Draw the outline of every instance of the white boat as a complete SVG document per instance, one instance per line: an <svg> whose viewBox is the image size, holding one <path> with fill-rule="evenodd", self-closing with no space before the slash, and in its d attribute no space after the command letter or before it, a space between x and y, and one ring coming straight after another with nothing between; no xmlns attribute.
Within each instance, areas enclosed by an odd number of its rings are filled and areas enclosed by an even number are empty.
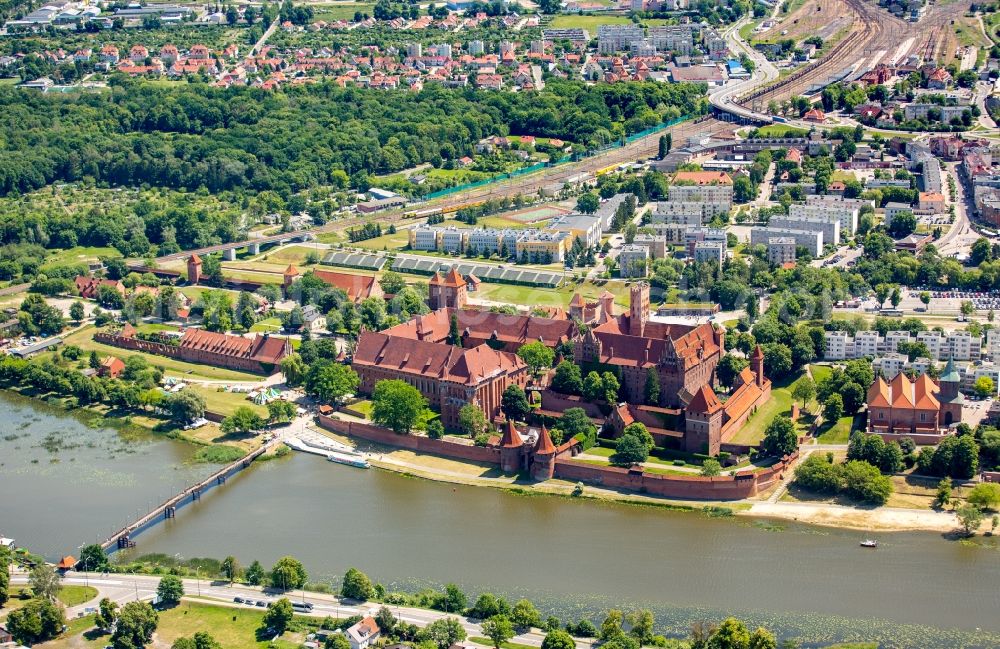
<svg viewBox="0 0 1000 649"><path fill-rule="evenodd" d="M365 458L358 456L351 456L334 453L330 453L327 458L329 461L359 468L371 468L368 462Z"/></svg>
<svg viewBox="0 0 1000 649"><path fill-rule="evenodd" d="M877 548L878 544L877 540L871 539L866 539L860 542L860 547L871 548Z"/></svg>

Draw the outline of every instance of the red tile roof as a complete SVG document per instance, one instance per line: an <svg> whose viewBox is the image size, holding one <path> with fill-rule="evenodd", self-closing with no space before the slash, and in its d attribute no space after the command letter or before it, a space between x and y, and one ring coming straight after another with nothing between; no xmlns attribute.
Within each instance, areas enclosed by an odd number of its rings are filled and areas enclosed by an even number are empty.
<svg viewBox="0 0 1000 649"><path fill-rule="evenodd" d="M712 389L707 384L702 386L694 395L687 408L688 412L700 414L713 414L724 408Z"/></svg>
<svg viewBox="0 0 1000 649"><path fill-rule="evenodd" d="M514 448L521 447L524 443L522 438L518 432L512 420L508 419L505 426L503 435L501 439L500 446L506 448Z"/></svg>
<svg viewBox="0 0 1000 649"><path fill-rule="evenodd" d="M313 274L327 284L345 291L350 299L356 303L374 295L381 295L376 286L376 279L372 276L360 275L322 270L314 270Z"/></svg>
<svg viewBox="0 0 1000 649"><path fill-rule="evenodd" d="M543 425L541 429L537 443L535 447L535 455L547 455L554 454L556 450L549 433L546 427Z"/></svg>

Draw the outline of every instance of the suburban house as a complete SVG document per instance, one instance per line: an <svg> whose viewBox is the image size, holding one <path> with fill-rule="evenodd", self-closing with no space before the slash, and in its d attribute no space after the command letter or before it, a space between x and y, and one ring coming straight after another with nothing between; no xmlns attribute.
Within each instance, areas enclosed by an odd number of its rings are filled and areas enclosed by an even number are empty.
<svg viewBox="0 0 1000 649"><path fill-rule="evenodd" d="M114 379L119 377L119 375L125 370L125 363L120 359L114 356L108 356L101 360L99 367L97 369L97 374L102 377Z"/></svg>
<svg viewBox="0 0 1000 649"><path fill-rule="evenodd" d="M365 649L377 643L380 637L380 630L377 624L373 618L369 616L350 627L346 631L346 635L352 649Z"/></svg>

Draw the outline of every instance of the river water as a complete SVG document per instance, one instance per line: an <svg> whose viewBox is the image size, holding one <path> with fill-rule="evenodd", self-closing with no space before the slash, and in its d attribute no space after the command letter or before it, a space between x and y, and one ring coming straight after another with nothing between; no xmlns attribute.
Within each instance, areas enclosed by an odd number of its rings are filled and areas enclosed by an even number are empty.
<svg viewBox="0 0 1000 649"><path fill-rule="evenodd" d="M523 496L490 489L454 486L332 464L316 456L296 454L253 466L166 522L139 535L137 553L178 554L187 558L237 556L244 565L257 558L266 565L288 553L303 560L313 581L334 581L349 567L356 566L390 587L409 590L453 581L473 593L484 590L530 598L564 619L597 615L611 606L652 608L663 631L682 634L692 621L734 614L781 631L784 636L816 640L878 639L887 647L1000 647L1000 549L993 538L960 544L930 533L881 534L878 551L862 550L857 532L747 519L714 519L698 514L542 496ZM0 405L11 413L0 422L0 532L53 558L120 526L124 516L211 471L212 467L186 464L192 450L184 444L142 436L127 440L115 430L90 429L73 419L0 396ZM94 440L96 444L51 452L37 445L53 430L57 438Z"/></svg>

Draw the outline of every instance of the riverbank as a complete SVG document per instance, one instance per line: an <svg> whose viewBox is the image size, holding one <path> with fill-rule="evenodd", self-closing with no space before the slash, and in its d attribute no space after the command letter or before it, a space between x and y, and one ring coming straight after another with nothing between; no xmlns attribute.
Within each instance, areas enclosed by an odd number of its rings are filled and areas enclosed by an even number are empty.
<svg viewBox="0 0 1000 649"><path fill-rule="evenodd" d="M355 447L366 454L372 467L413 477L452 484L500 489L521 495L546 495L666 508L681 511L705 512L716 517L727 510L734 516L791 521L825 527L864 531L897 532L917 531L950 532L960 527L953 512L883 507L877 508L854 507L830 503L770 502L775 489L784 490L790 475L778 486L756 499L733 501L702 501L676 500L585 484L581 493L576 494L577 483L556 479L536 483L518 475L504 475L492 465L461 461L377 445L338 434L320 427L315 428L324 435Z"/></svg>

